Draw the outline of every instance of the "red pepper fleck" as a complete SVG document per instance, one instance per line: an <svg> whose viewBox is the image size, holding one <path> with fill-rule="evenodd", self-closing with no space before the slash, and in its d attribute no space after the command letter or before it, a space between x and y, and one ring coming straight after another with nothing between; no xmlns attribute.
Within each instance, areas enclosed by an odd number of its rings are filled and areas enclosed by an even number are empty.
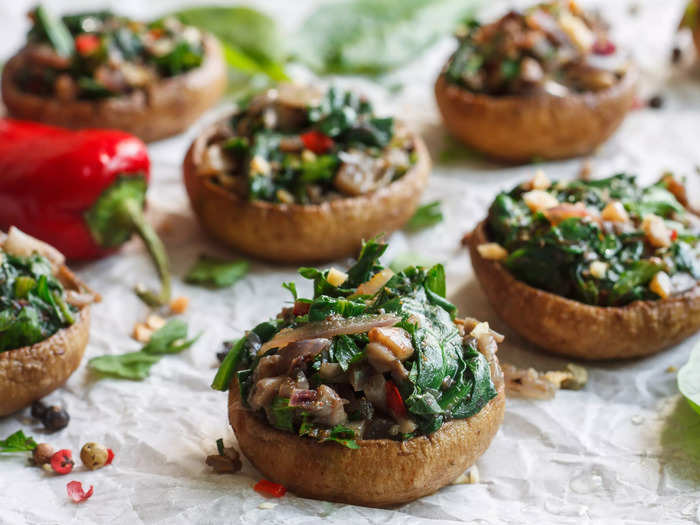
<svg viewBox="0 0 700 525"><path fill-rule="evenodd" d="M105 463L105 466L111 464L113 460L115 455L112 449L108 449L108 455L107 459Z"/></svg>
<svg viewBox="0 0 700 525"><path fill-rule="evenodd" d="M293 313L295 316L299 316L307 314L309 312L311 304L308 302L300 301L296 301L294 304Z"/></svg>
<svg viewBox="0 0 700 525"><path fill-rule="evenodd" d="M72 458L72 452L67 449L62 449L53 454L50 461L52 469L57 473L63 475L70 473L73 470L74 462Z"/></svg>
<svg viewBox="0 0 700 525"><path fill-rule="evenodd" d="M614 43L606 39L598 39L594 44L592 48L593 53L599 55L610 55L616 52L616 47Z"/></svg>
<svg viewBox="0 0 700 525"><path fill-rule="evenodd" d="M72 481L67 484L67 492L69 497L76 503L80 503L86 500L92 496L94 491L94 486L91 485L87 492L84 491L82 484L78 481Z"/></svg>
<svg viewBox="0 0 700 525"><path fill-rule="evenodd" d="M407 411L404 402L396 385L392 380L387 380L385 386L387 404L392 413L397 417L406 417Z"/></svg>
<svg viewBox="0 0 700 525"><path fill-rule="evenodd" d="M326 135L318 131L312 130L301 135L300 137L305 147L316 154L321 154L326 152L333 147L334 141Z"/></svg>
<svg viewBox="0 0 700 525"><path fill-rule="evenodd" d="M76 50L80 55L84 56L89 55L93 53L99 48L101 43L99 38L93 34L81 34L75 37L75 46Z"/></svg>
<svg viewBox="0 0 700 525"><path fill-rule="evenodd" d="M672 241L676 241L678 237L678 231L675 229L673 229L671 233L671 239Z"/></svg>
<svg viewBox="0 0 700 525"><path fill-rule="evenodd" d="M268 480L263 479L254 485L254 490L263 495L270 497L274 497L279 498L285 495L287 490L285 487L279 484L268 481Z"/></svg>

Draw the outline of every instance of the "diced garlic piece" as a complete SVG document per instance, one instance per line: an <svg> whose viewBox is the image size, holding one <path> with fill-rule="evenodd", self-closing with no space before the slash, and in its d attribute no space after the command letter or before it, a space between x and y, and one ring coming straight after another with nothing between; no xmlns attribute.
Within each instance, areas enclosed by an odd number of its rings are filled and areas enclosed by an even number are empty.
<svg viewBox="0 0 700 525"><path fill-rule="evenodd" d="M552 185L550 180L542 169L537 169L530 183L530 188L534 190L546 190Z"/></svg>
<svg viewBox="0 0 700 525"><path fill-rule="evenodd" d="M670 246L671 242L671 230L666 225L664 221L660 216L653 214L648 214L643 219L642 224L642 228L645 233L647 241L654 247L658 248Z"/></svg>
<svg viewBox="0 0 700 525"><path fill-rule="evenodd" d="M589 265L589 270L592 276L597 279L602 279L605 277L609 264L602 261L594 261Z"/></svg>
<svg viewBox="0 0 700 525"><path fill-rule="evenodd" d="M559 18L559 24L561 28L567 35L578 49L582 52L586 53L592 48L595 42L596 36L586 25L583 20L567 12L562 12Z"/></svg>
<svg viewBox="0 0 700 525"><path fill-rule="evenodd" d="M664 271L660 271L655 274L649 285L650 290L658 295L663 299L667 298L671 295L672 285L671 280L668 274Z"/></svg>
<svg viewBox="0 0 700 525"><path fill-rule="evenodd" d="M475 484L480 482L480 475L478 467L474 464L472 467L457 478L452 484Z"/></svg>
<svg viewBox="0 0 700 525"><path fill-rule="evenodd" d="M136 340L142 343L147 343L151 338L153 332L146 324L142 323L137 323L134 327L133 334L132 332L132 337Z"/></svg>
<svg viewBox="0 0 700 525"><path fill-rule="evenodd" d="M485 259L492 260L501 260L505 259L508 255L507 250L497 243L484 243L477 246L477 250L481 257Z"/></svg>
<svg viewBox="0 0 700 525"><path fill-rule="evenodd" d="M332 286L338 287L342 285L348 278L348 274L333 267L329 271L326 279Z"/></svg>
<svg viewBox="0 0 700 525"><path fill-rule="evenodd" d="M559 202L554 195L543 190L534 189L523 194L523 200L530 210L535 213L557 206Z"/></svg>
<svg viewBox="0 0 700 525"><path fill-rule="evenodd" d="M488 322L479 322L471 331L469 335L477 339L482 335L486 334L490 334L490 327Z"/></svg>
<svg viewBox="0 0 700 525"><path fill-rule="evenodd" d="M608 221L616 223L622 223L629 222L629 215L623 205L620 201L613 200L608 203L602 211L601 217L604 221Z"/></svg>
<svg viewBox="0 0 700 525"><path fill-rule="evenodd" d="M305 149L304 149L301 154L301 158L303 162L311 163L316 161L317 157L316 156L311 150Z"/></svg>
<svg viewBox="0 0 700 525"><path fill-rule="evenodd" d="M250 170L252 174L270 175L271 169L269 162L261 156L257 155L252 158L250 162Z"/></svg>

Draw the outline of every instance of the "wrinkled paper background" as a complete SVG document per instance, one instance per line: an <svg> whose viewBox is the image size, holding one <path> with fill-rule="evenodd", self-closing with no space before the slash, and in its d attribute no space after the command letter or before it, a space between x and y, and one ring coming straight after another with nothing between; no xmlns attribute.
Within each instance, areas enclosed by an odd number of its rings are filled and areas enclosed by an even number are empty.
<svg viewBox="0 0 700 525"><path fill-rule="evenodd" d="M153 183L149 193L151 219L160 225L175 274L175 294L191 298L186 317L192 333L203 331L201 339L182 355L163 358L146 381L96 380L83 366L48 400L65 405L73 419L67 429L49 436L23 413L0 420L0 437L21 428L38 439L78 452L85 441L100 441L116 451L114 466L90 473L80 468L63 478L27 466L21 456L0 457L0 523L166 523L170 525L192 523L412 523L441 521L447 523L580 523L700 523L700 419L677 394L676 374L666 369L683 365L696 338L659 355L645 359L589 366L590 381L584 392L562 391L551 401L509 400L504 422L488 452L477 463L481 478L478 484L450 486L431 496L393 510L380 510L302 499L288 494L271 509L259 507L266 500L250 488L261 477L247 462L239 475L216 475L203 463L206 455L215 452L215 439L235 440L226 418L226 395L209 389L221 343L277 312L289 296L279 283L296 278L295 269L255 263L250 274L230 290L211 291L186 285L179 279L200 253L231 255L207 239L194 220L181 181L180 164L187 146L198 131L196 126L183 136L151 145ZM432 82L454 45L447 37L414 63L374 84L368 79L342 78L336 82L357 87L370 95L382 112L394 112L421 132L430 146L435 165L425 202L440 198L447 220L432 229L414 234L395 233L386 261L403 252L420 252L447 265L449 297L465 313L486 320L508 337L499 354L502 360L544 369L562 368L568 361L543 354L514 334L496 317L474 279L466 251L460 245L461 236L481 219L497 189L509 188L533 173L533 166L505 167L464 154L444 133L432 94ZM670 67L668 58L683 2L662 0L638 2L613 0L598 3L612 24L619 43L628 46L642 67L642 98L661 92L665 102L662 110L642 109L631 113L618 133L592 159L593 173L602 176L628 169L650 183L666 168L693 178L695 198L700 197L695 166L700 164L700 68ZM77 268L79 275L103 295L104 301L93 308L92 334L86 357L137 350L140 345L129 338L134 323L146 317L146 309L129 290L133 283L146 279L155 285L154 273L142 247L135 241L116 256ZM29 2L14 0L0 3L0 58L8 57L23 41ZM281 26L291 31L315 2L257 1L257 5L278 16ZM186 2L122 0L111 5L131 15L149 17ZM75 479L96 487L93 498L77 506L66 497L66 482ZM551 178L571 178L580 170L581 159L543 165ZM46 3L59 11L95 5L91 2L56 1ZM295 78L312 78L303 68L293 68ZM387 89L402 84L401 91Z"/></svg>

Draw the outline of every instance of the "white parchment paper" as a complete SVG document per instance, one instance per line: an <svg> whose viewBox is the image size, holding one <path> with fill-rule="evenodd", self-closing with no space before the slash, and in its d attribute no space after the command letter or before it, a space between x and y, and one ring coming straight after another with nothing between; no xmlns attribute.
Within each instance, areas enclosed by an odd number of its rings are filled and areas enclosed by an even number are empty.
<svg viewBox="0 0 700 525"><path fill-rule="evenodd" d="M561 391L553 401L509 400L503 425L486 454L478 462L480 483L447 487L436 494L390 511L300 499L288 493L272 509L259 506L267 501L250 488L261 477L247 462L239 475L215 475L203 464L206 455L214 452L217 437L236 443L226 417L226 395L209 389L221 343L275 313L289 296L279 283L296 278L295 269L254 262L250 275L229 290L211 291L185 285L180 278L200 252L233 256L207 239L192 216L181 180L180 162L197 128L182 136L152 145L153 181L149 194L151 220L159 224L175 273L175 294L190 297L190 307L185 316L193 332L204 331L200 340L182 355L163 358L146 381L95 380L82 365L63 389L52 394L48 400L65 405L73 419L67 429L49 436L23 412L0 420L0 437L21 429L40 440L78 452L85 441L99 441L115 450L114 466L90 473L79 468L63 478L27 466L22 456L0 457L0 524L139 523L238 523L245 524L384 523L392 525L423 522L468 523L700 523L700 419L678 395L674 369L683 365L696 338L649 359L589 365L590 381L584 392ZM424 201L441 199L447 220L430 230L414 234L395 233L386 260L405 252L419 252L447 264L449 297L463 312L488 321L508 337L499 354L502 360L545 369L562 368L568 361L543 354L510 331L494 314L473 276L466 251L460 245L461 236L481 219L495 193L531 176L534 167L506 167L467 156L444 134L432 93L432 82L454 45L448 38L414 63L380 82L343 78L336 82L359 88L372 97L382 112L394 112L425 135L436 165ZM642 67L641 99L660 92L665 102L662 110L641 109L632 113L615 136L590 160L595 174L603 177L621 169L637 173L649 183L667 168L690 177L696 203L700 195L695 168L700 162L700 72L692 67L671 68L668 59L683 2L675 0L611 1L598 3L611 22L620 44L629 48ZM140 345L128 337L135 322L144 319L146 310L129 290L134 282L147 279L154 285L153 270L141 246L135 241L115 256L78 268L78 273L105 297L94 309L91 338L86 357L137 350ZM23 41L26 24L24 17L29 1L0 2L0 57L8 57ZM254 3L277 16L283 27L290 31L315 1L267 1ZM111 6L133 15L151 16L186 2L124 0ZM68 500L65 483L74 479L95 487L94 497L79 506ZM581 165L581 159L542 165L551 178L573 178ZM94 1L46 2L60 11L95 5ZM294 76L310 79L308 72L296 67Z"/></svg>

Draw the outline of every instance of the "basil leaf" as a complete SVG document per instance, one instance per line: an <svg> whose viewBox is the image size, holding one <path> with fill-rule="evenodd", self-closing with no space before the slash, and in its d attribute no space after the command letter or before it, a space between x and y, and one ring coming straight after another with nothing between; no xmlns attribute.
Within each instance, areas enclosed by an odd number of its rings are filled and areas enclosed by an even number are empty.
<svg viewBox="0 0 700 525"><path fill-rule="evenodd" d="M0 440L0 453L7 453L31 451L36 448L37 444L33 438L25 436L25 435L21 429L8 437L4 440Z"/></svg>
<svg viewBox="0 0 700 525"><path fill-rule="evenodd" d="M285 57L284 42L275 22L272 18L249 7L237 7L209 6L180 10L170 14L185 24L194 26L215 35L223 45L225 58L230 67L251 74L261 73L276 81L286 80L288 78L284 72L283 63Z"/></svg>
<svg viewBox="0 0 700 525"><path fill-rule="evenodd" d="M332 441L340 444L350 449L358 449L360 448L355 439L355 432L351 429L342 425L336 425L330 432L330 436L320 441Z"/></svg>
<svg viewBox="0 0 700 525"><path fill-rule="evenodd" d="M359 256L357 262L347 271L348 277L345 286L351 288L355 288L370 279L372 275L378 271L378 260L387 248L387 244L378 242L375 238L364 242Z"/></svg>
<svg viewBox="0 0 700 525"><path fill-rule="evenodd" d="M205 255L200 255L198 260L190 269L185 277L185 281L192 284L205 285L213 287L220 288L231 286L246 275L249 269L249 263L246 261L230 261Z"/></svg>
<svg viewBox="0 0 700 525"><path fill-rule="evenodd" d="M294 432L293 418L294 416L294 408L289 406L289 399L287 398L276 396L273 400L270 406L270 423L276 428L290 432Z"/></svg>
<svg viewBox="0 0 700 525"><path fill-rule="evenodd" d="M150 368L160 360L160 356L148 354L142 351L116 355L104 355L90 359L88 365L91 369L104 375L122 379L141 380L149 376Z"/></svg>
<svg viewBox="0 0 700 525"><path fill-rule="evenodd" d="M360 361L364 358L364 353L351 337L347 335L342 335L334 338L331 346L329 349L329 361L338 363L343 371L347 371L350 365Z"/></svg>
<svg viewBox="0 0 700 525"><path fill-rule="evenodd" d="M440 201L435 201L419 207L411 218L407 223L405 227L408 231L416 231L433 226L434 225L443 221L444 217L440 208L441 204Z"/></svg>
<svg viewBox="0 0 700 525"><path fill-rule="evenodd" d="M304 22L297 35L294 47L296 56L320 73L363 73L376 74L390 70L413 59L442 36L451 33L460 20L473 11L480 2L471 0L347 0L319 6Z"/></svg>

